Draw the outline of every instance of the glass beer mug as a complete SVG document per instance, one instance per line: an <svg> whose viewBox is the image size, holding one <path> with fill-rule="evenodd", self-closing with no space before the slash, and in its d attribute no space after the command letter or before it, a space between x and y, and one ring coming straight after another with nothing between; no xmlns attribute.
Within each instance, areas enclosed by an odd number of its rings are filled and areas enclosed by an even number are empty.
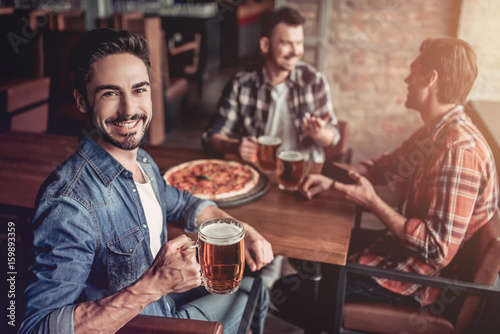
<svg viewBox="0 0 500 334"><path fill-rule="evenodd" d="M278 177L278 187L283 190L294 191L298 190L301 183L304 178L309 172L312 164L307 153L300 150L295 150L283 149L279 148L277 152L277 162L276 173Z"/></svg>
<svg viewBox="0 0 500 334"><path fill-rule="evenodd" d="M263 172L268 173L274 172L276 169L276 155L278 148L282 143L281 139L277 137L266 136L262 136L258 138L258 150L257 154L259 167Z"/></svg>
<svg viewBox="0 0 500 334"><path fill-rule="evenodd" d="M190 248L198 248L199 261L201 268L201 280L207 291L214 294L229 294L238 290L242 279L245 265L245 248L244 239L245 233L241 223L231 218L213 218L203 222L198 229L198 241L186 244Z"/></svg>

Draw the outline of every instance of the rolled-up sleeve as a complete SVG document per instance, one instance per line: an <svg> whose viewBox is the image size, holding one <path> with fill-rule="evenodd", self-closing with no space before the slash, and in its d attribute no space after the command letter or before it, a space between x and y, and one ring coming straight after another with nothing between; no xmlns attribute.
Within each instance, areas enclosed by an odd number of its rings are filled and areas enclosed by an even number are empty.
<svg viewBox="0 0 500 334"><path fill-rule="evenodd" d="M70 334L74 333L74 327L73 316L76 305L68 305L58 309L54 310L40 319L39 317L35 316L28 318L24 321L18 333L65 333Z"/></svg>

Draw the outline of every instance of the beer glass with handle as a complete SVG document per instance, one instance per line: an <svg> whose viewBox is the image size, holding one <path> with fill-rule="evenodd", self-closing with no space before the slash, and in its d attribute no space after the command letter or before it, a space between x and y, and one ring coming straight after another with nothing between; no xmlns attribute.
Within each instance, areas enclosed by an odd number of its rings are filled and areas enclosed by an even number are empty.
<svg viewBox="0 0 500 334"><path fill-rule="evenodd" d="M258 151L257 155L258 159L258 163L261 170L266 173L273 173L276 169L276 155L278 147L282 144L281 138L277 137L267 136L260 136L258 139Z"/></svg>
<svg viewBox="0 0 500 334"><path fill-rule="evenodd" d="M215 294L229 294L237 291L240 285L243 275L245 263L245 249L244 238L245 234L243 226L241 223L231 218L213 218L203 222L198 229L198 241L186 244L185 247L192 248L198 247L199 262L201 267L202 283L209 292Z"/></svg>
<svg viewBox="0 0 500 334"><path fill-rule="evenodd" d="M278 187L283 190L297 191L304 177L308 174L312 164L309 158L309 154L301 150L289 149L285 149L280 147L277 152L277 163L276 172L278 179Z"/></svg>

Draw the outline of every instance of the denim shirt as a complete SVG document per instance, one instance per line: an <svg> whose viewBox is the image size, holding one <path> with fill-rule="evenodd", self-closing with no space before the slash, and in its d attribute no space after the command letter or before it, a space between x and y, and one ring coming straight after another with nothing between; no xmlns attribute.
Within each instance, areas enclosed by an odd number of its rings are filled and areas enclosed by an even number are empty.
<svg viewBox="0 0 500 334"><path fill-rule="evenodd" d="M131 173L100 146L86 136L81 136L78 151L71 156L49 176L42 186L38 195L34 220L34 264L29 268L35 279L25 290L26 302L25 319L20 328L20 333L74 333L73 315L76 304L88 300L98 300L115 293L135 282L151 265L154 259L150 250L150 236L145 214ZM199 199L166 184L152 158L145 151L138 149L137 161L150 179L154 191L162 208L165 221L184 222L186 231L197 231L196 218L203 209L216 203ZM168 296L164 297L147 306L141 313L150 315L171 316ZM167 231L165 223L161 236L161 243L167 242Z"/></svg>

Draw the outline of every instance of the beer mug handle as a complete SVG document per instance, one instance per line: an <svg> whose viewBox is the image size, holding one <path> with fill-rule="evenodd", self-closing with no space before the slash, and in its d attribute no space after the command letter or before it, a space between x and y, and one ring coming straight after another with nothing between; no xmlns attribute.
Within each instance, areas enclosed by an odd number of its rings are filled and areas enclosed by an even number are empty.
<svg viewBox="0 0 500 334"><path fill-rule="evenodd" d="M197 241L191 241L185 244L181 247L181 250L184 250L196 248L198 247Z"/></svg>
<svg viewBox="0 0 500 334"><path fill-rule="evenodd" d="M198 242L196 241L191 241L185 244L181 247L181 250L184 250L198 248ZM202 271L200 267L200 272L201 286L205 286L205 283Z"/></svg>

